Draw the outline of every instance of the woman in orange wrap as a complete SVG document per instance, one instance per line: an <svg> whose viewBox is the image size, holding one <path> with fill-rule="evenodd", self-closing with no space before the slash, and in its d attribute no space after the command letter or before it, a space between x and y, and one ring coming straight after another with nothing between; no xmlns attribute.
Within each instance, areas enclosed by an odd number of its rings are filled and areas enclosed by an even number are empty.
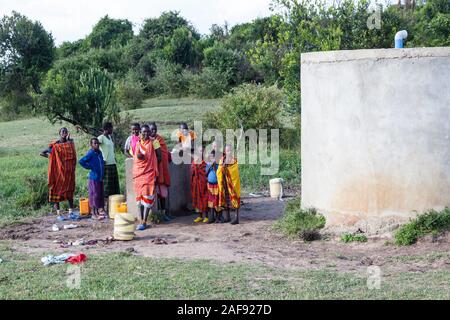
<svg viewBox="0 0 450 320"><path fill-rule="evenodd" d="M145 230L147 227L147 221L150 211L153 207L155 200L155 185L158 174L158 158L160 158L160 152L155 152L154 143L150 138L150 129L148 125L141 126L142 140L137 143L134 157L133 172L134 186L137 204L140 211L140 223L137 228L137 230Z"/></svg>
<svg viewBox="0 0 450 320"><path fill-rule="evenodd" d="M159 147L155 145L155 150L158 151L158 148L161 154L160 160L158 163L158 176L156 184L156 188L160 209L162 212L164 221L170 221L173 219L166 211L166 199L168 196L168 188L170 184L169 163L171 160L170 154L166 143L163 137L157 134L157 126L155 122L151 122L149 125L150 131L150 140L159 142Z"/></svg>
<svg viewBox="0 0 450 320"><path fill-rule="evenodd" d="M74 205L73 201L75 186L76 152L74 142L71 138L67 128L62 127L59 132L60 138L57 140L49 144L48 149L42 151L40 155L49 159L48 174L49 202L53 204L58 216L57 219L62 221L67 219L61 214L59 202L69 201L69 215L72 216Z"/></svg>

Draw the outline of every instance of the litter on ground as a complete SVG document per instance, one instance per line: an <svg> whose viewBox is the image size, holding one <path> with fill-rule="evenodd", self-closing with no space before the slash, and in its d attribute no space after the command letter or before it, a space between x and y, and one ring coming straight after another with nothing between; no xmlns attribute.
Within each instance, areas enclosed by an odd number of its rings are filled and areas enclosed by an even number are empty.
<svg viewBox="0 0 450 320"><path fill-rule="evenodd" d="M41 258L41 261L45 267L46 266L56 264L64 264L67 259L73 256L75 256L75 254L63 254L56 256L52 255L48 255L44 257Z"/></svg>
<svg viewBox="0 0 450 320"><path fill-rule="evenodd" d="M74 229L78 227L79 226L72 224L68 224L70 225L64 225L63 227L65 230L70 229Z"/></svg>
<svg viewBox="0 0 450 320"><path fill-rule="evenodd" d="M85 262L87 260L87 256L85 254L81 253L81 254L74 256L70 257L64 261L67 263L76 264L77 264Z"/></svg>

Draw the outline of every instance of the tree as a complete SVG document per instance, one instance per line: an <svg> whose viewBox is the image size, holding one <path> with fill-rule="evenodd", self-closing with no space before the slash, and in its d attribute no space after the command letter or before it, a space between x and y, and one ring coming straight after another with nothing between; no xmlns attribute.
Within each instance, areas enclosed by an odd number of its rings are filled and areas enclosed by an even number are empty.
<svg viewBox="0 0 450 320"><path fill-rule="evenodd" d="M165 48L165 51L171 62L179 64L183 66L188 66L193 67L199 65L201 60L201 51L200 53L197 40L192 36L192 32L186 27L180 27L182 28L175 29L168 43Z"/></svg>
<svg viewBox="0 0 450 320"><path fill-rule="evenodd" d="M86 43L85 39L81 39L73 42L68 41L64 41L56 50L57 54L57 58L60 59L66 58L74 55L82 53L87 51L88 47Z"/></svg>
<svg viewBox="0 0 450 320"><path fill-rule="evenodd" d="M164 47L165 41L166 39L171 37L176 29L180 28L185 27L190 31L193 38L198 40L200 36L193 26L184 18L179 15L179 12L171 11L167 12L163 12L160 17L147 19L144 22L142 29L140 30L139 37L146 39L152 42L153 46L156 48L160 48Z"/></svg>
<svg viewBox="0 0 450 320"><path fill-rule="evenodd" d="M53 123L58 120L65 121L81 128L84 132L95 135L99 133L103 122L108 119L117 121L119 116L119 109L116 102L114 81L106 71L95 67L80 69L67 67L67 63L58 65L50 71L44 83L42 95L38 97L38 107L48 118Z"/></svg>
<svg viewBox="0 0 450 320"><path fill-rule="evenodd" d="M99 22L95 25L91 33L88 37L89 42L91 47L96 48L107 48L112 46L125 45L130 41L133 37L132 23L128 20L124 19L110 19L107 14L105 17L101 18Z"/></svg>
<svg viewBox="0 0 450 320"><path fill-rule="evenodd" d="M0 22L0 95L14 94L14 92L25 93L31 89L36 93L41 93L40 81L52 64L55 56L55 50L54 41L52 35L46 31L40 23L32 21L17 12L13 12L11 16L4 16Z"/></svg>
<svg viewBox="0 0 450 320"><path fill-rule="evenodd" d="M414 25L414 39L411 41L414 46L450 46L450 2L447 0L428 0L421 5L417 6L414 15L415 22Z"/></svg>
<svg viewBox="0 0 450 320"><path fill-rule="evenodd" d="M203 61L204 67L210 67L218 73L229 77L227 80L230 85L237 85L248 79L247 76L251 74L250 69L251 67L245 56L242 52L225 47L225 45L221 43L217 43L212 47L206 48L204 51L204 59Z"/></svg>

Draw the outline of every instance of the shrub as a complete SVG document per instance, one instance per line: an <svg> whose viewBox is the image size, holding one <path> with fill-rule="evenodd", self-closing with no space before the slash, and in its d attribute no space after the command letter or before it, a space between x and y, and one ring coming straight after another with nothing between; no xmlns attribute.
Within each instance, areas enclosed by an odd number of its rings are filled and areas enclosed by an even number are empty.
<svg viewBox="0 0 450 320"><path fill-rule="evenodd" d="M229 90L228 81L228 74L219 72L209 67L205 67L199 74L193 76L189 89L190 94L200 98L217 98L221 97Z"/></svg>
<svg viewBox="0 0 450 320"><path fill-rule="evenodd" d="M234 50L227 48L221 43L218 43L213 46L205 49L204 52L204 60L203 62L206 67L209 67L219 74L224 74L228 75L227 79L227 84L235 85L242 82L242 76L240 73L241 67L244 58L242 54L236 50Z"/></svg>
<svg viewBox="0 0 450 320"><path fill-rule="evenodd" d="M360 233L345 233L341 235L341 241L345 243L352 242L367 242L367 237L364 235Z"/></svg>
<svg viewBox="0 0 450 320"><path fill-rule="evenodd" d="M275 223L275 228L282 231L284 233L289 236L297 236L306 241L310 241L319 238L319 230L325 226L325 217L317 212L317 210L313 208L304 210L300 206L300 198L296 198L296 199L289 201L286 205L284 216Z"/></svg>
<svg viewBox="0 0 450 320"><path fill-rule="evenodd" d="M23 182L26 187L27 191L23 193L17 201L15 205L19 208L32 208L33 210L37 210L47 203L48 194L47 177L43 174L38 174L26 177L25 177Z"/></svg>
<svg viewBox="0 0 450 320"><path fill-rule="evenodd" d="M153 93L157 95L162 95L170 97L179 97L187 95L189 87L189 81L186 72L180 65L163 60L158 60L155 65L155 76L150 80L149 85L149 90Z"/></svg>
<svg viewBox="0 0 450 320"><path fill-rule="evenodd" d="M114 141L116 150L123 150L125 143L126 140L130 134L130 129L131 123L136 122L132 120L134 119L133 118L128 112L124 112L126 113L121 114L119 119L114 124Z"/></svg>
<svg viewBox="0 0 450 320"><path fill-rule="evenodd" d="M288 149L299 149L300 145L301 127L301 119L300 115L296 115L292 117L293 127L284 127L280 129L280 144L281 148Z"/></svg>
<svg viewBox="0 0 450 320"><path fill-rule="evenodd" d="M418 238L424 236L428 234L438 234L450 229L450 212L449 208L445 208L444 210L440 211L431 210L425 213L419 215L408 223L399 228L395 234L395 243L398 245L410 245L416 242Z"/></svg>
<svg viewBox="0 0 450 320"><path fill-rule="evenodd" d="M116 89L117 96L119 104L123 107L124 110L128 110L140 108L142 104L144 97L144 93L143 86L140 81L132 78L132 76L128 76L125 78L118 82Z"/></svg>
<svg viewBox="0 0 450 320"><path fill-rule="evenodd" d="M266 87L262 85L250 84L247 83L235 88L223 98L220 108L218 112L208 112L205 116L204 121L207 127L212 127L223 130L228 129L239 129L241 123L244 130L249 129L263 129L280 128L281 124L279 116L282 111L284 102L284 94L275 86Z"/></svg>
<svg viewBox="0 0 450 320"><path fill-rule="evenodd" d="M32 99L27 93L15 92L14 93L5 95L0 98L0 121L6 121L17 120L23 118L32 117Z"/></svg>

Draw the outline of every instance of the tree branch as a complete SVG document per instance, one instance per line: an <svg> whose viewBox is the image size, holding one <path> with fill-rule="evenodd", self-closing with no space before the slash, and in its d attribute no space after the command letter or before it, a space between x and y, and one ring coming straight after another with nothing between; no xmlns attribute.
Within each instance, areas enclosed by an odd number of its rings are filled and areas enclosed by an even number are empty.
<svg viewBox="0 0 450 320"><path fill-rule="evenodd" d="M56 115L58 119L69 123L77 127L78 127L84 132L88 134L96 135L102 132L101 131L101 130L91 127L88 127L80 125L78 122L72 119L66 117L59 113L56 113Z"/></svg>

